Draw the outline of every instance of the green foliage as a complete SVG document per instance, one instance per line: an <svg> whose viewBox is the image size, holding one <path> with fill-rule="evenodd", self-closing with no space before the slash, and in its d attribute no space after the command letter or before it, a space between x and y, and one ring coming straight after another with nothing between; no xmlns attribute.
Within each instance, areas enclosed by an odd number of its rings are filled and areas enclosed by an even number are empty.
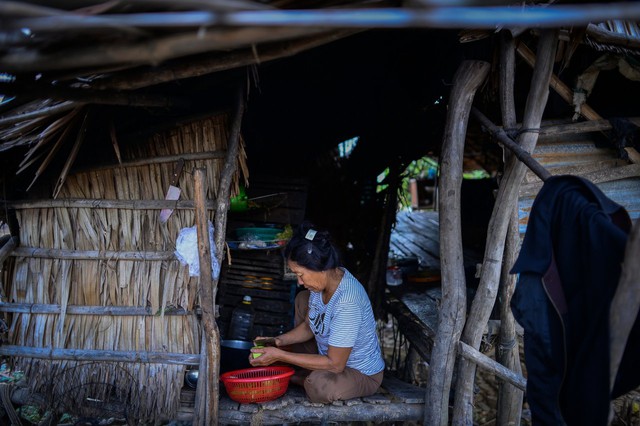
<svg viewBox="0 0 640 426"><path fill-rule="evenodd" d="M398 200L398 211L408 209L411 207L410 183L410 179L420 179L425 178L431 175L435 176L439 173L437 159L426 156L416 160L412 161L406 168L402 175L402 181L399 189Z"/></svg>

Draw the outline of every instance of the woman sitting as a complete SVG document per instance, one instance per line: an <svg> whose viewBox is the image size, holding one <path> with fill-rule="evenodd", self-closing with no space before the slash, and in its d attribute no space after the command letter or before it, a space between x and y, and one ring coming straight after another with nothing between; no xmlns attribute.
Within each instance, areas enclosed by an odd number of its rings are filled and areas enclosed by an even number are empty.
<svg viewBox="0 0 640 426"><path fill-rule="evenodd" d="M251 348L250 363L254 366L265 366L278 362L294 365L301 368L292 379L292 383L303 385L307 395L312 402L329 403L335 400L343 400L375 394L382 382L385 365L376 332L376 323L369 298L362 284L346 269L340 266L339 255L327 232L314 229L309 223L301 224L285 248L284 254L289 267L298 277L298 284L307 289L299 293L295 301L295 328L275 338L275 347ZM292 350L282 350L287 346Z"/></svg>

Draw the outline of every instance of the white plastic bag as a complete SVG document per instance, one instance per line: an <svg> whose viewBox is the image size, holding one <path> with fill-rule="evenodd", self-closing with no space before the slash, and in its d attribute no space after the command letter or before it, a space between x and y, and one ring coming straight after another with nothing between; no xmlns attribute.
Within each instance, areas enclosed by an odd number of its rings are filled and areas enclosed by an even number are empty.
<svg viewBox="0 0 640 426"><path fill-rule="evenodd" d="M189 265L189 276L199 276L200 272L199 265L199 258L197 242L197 233L196 226L188 228L182 228L179 233L176 243L176 249L175 254L182 265ZM213 224L209 220L209 241L211 249L212 276L214 280L218 279L220 268L216 256L216 249L213 238L214 232Z"/></svg>

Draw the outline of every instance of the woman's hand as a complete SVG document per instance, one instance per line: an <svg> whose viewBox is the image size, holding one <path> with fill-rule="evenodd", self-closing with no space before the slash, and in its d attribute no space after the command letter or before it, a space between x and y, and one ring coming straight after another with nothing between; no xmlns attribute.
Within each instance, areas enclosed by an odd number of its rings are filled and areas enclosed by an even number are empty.
<svg viewBox="0 0 640 426"><path fill-rule="evenodd" d="M250 349L249 361L252 366L266 366L270 365L279 360L279 354L281 350L274 347L254 347Z"/></svg>

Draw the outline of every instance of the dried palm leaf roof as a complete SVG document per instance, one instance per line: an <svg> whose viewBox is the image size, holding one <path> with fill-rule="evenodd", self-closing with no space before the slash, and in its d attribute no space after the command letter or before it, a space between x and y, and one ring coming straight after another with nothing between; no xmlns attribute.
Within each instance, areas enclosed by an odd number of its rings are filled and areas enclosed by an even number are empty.
<svg viewBox="0 0 640 426"><path fill-rule="evenodd" d="M168 85L196 77L200 78L293 55L370 29L393 28L461 29L472 28L493 32L501 28L557 27L564 26L590 27L589 23L623 19L636 20L640 19L640 2L626 2L603 4L589 2L557 4L554 0L514 6L512 1L441 0L385 1L320 0L316 1L292 0L257 1L203 0L180 1L156 0L85 1L51 0L47 1L0 1L0 70L6 77L0 80L0 93L16 97L13 101L0 105L0 153L19 147L29 149L18 170L37 167L36 176L42 173L66 139L75 140L77 133L69 130L72 124L78 129L83 117L96 105L115 105L150 110L192 109L193 92L184 94ZM628 40L636 37L629 32Z"/></svg>

